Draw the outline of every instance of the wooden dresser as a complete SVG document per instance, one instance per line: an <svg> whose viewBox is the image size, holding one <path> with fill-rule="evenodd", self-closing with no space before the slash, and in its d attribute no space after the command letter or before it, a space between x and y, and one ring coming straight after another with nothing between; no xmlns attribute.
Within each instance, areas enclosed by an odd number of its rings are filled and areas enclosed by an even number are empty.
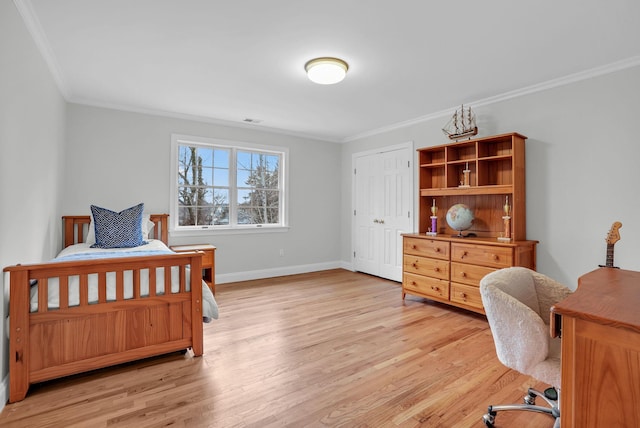
<svg viewBox="0 0 640 428"><path fill-rule="evenodd" d="M623 428L640 427L640 345L640 272L611 268L601 268L579 278L578 287L575 292L552 308L552 335L561 335L562 356L561 399L562 428L618 427Z"/></svg>
<svg viewBox="0 0 640 428"><path fill-rule="evenodd" d="M536 270L536 241L526 240L525 136L517 133L509 133L418 149L419 210L417 234L403 235L403 300L407 292L474 311L484 313L478 287L480 279L489 272L505 267L520 266ZM454 237L462 233L451 228L446 220L447 211L459 204L465 204L473 214L474 220L470 229L462 231L463 235L473 234L473 237Z"/></svg>
<svg viewBox="0 0 640 428"><path fill-rule="evenodd" d="M521 266L536 270L536 241L513 241L508 243L498 242L489 238L461 238L441 236L432 237L420 234L408 234L403 236L403 269L402 294L403 300L407 293L427 298L477 312L484 313L479 291L479 282L482 277L495 270L513 266Z"/></svg>

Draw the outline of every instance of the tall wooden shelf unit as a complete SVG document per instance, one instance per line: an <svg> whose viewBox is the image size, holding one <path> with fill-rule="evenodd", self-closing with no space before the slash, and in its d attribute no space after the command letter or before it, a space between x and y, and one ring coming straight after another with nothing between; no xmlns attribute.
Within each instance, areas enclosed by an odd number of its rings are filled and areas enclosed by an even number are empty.
<svg viewBox="0 0 640 428"><path fill-rule="evenodd" d="M536 269L535 250L537 241L526 240L525 155L525 136L517 132L418 149L419 177L419 233L404 235L403 297L407 292L483 313L478 286L479 280L490 271L509 266L521 266ZM473 211L475 219L472 228L464 232L475 236L462 238L454 237L459 233L450 228L446 221L446 212L453 204L463 203ZM506 242L497 238L504 237L504 206L507 199L511 209L511 240ZM437 236L426 235L431 225L431 208L434 202L437 207ZM463 170L470 170L468 187L463 186Z"/></svg>

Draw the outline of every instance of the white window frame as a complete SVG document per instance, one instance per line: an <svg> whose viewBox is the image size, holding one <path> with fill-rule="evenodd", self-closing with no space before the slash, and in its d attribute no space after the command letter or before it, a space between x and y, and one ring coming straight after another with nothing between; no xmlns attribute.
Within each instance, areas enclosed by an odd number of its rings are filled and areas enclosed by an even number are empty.
<svg viewBox="0 0 640 428"><path fill-rule="evenodd" d="M288 175L289 151L287 147L261 145L252 143L176 134L171 135L171 157L169 233L173 236L195 236L222 234L264 233L288 231ZM229 225L178 226L178 149L179 145L187 145L207 147L217 147L231 150L230 163L230 181L229 196L230 212ZM236 210L230 205L237 205L236 161L236 152L243 151L257 151L281 155L281 164L279 168L280 212L280 222L276 224L237 224L235 216Z"/></svg>

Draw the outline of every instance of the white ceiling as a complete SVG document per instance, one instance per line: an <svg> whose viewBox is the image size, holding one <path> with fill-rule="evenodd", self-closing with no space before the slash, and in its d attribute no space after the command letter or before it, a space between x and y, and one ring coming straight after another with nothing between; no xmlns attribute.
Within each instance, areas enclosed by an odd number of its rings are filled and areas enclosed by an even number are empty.
<svg viewBox="0 0 640 428"><path fill-rule="evenodd" d="M247 126L333 141L342 142L449 112L461 103L477 105L496 99L640 63L640 0L540 0L536 1L486 0L429 1L421 0L234 0L14 0L53 72L67 101ZM338 56L351 65L345 81L331 86L313 84L305 76L303 66L307 60L320 56ZM245 118L262 120L259 124L244 125Z"/></svg>

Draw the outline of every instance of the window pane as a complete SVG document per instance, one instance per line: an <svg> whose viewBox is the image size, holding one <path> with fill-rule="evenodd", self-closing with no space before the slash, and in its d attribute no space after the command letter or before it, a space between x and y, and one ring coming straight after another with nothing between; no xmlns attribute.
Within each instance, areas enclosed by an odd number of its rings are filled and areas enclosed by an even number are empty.
<svg viewBox="0 0 640 428"><path fill-rule="evenodd" d="M213 169L208 167L202 167L201 170L201 176L199 180L199 185L212 186L213 184Z"/></svg>
<svg viewBox="0 0 640 428"><path fill-rule="evenodd" d="M250 183L251 171L242 169L238 169L237 172L237 181L236 185L239 187L245 187L251 185Z"/></svg>
<svg viewBox="0 0 640 428"><path fill-rule="evenodd" d="M221 168L214 168L213 173L213 183L217 186L225 186L225 187L229 186L229 169L227 168L223 169Z"/></svg>
<svg viewBox="0 0 640 428"><path fill-rule="evenodd" d="M272 208L278 208L279 206L279 191L275 190L266 190L265 193L266 202L266 206Z"/></svg>
<svg viewBox="0 0 640 428"><path fill-rule="evenodd" d="M214 192L214 224L229 224L229 189L215 189Z"/></svg>
<svg viewBox="0 0 640 428"><path fill-rule="evenodd" d="M178 190L178 205L194 205L195 196L194 196L197 192L197 188L193 187L185 187L181 186Z"/></svg>
<svg viewBox="0 0 640 428"><path fill-rule="evenodd" d="M266 169L271 172L277 171L279 166L279 156L273 155L267 155L266 158Z"/></svg>
<svg viewBox="0 0 640 428"><path fill-rule="evenodd" d="M191 226L196 224L196 213L194 207L186 206L180 206L179 209L179 226Z"/></svg>
<svg viewBox="0 0 640 428"><path fill-rule="evenodd" d="M198 160L202 167L211 167L213 166L213 162L214 152L212 149L199 147L197 150L197 155L199 158Z"/></svg>
<svg viewBox="0 0 640 428"><path fill-rule="evenodd" d="M237 154L237 168L240 169L251 170L251 153L243 151L238 151Z"/></svg>
<svg viewBox="0 0 640 428"><path fill-rule="evenodd" d="M215 223L213 223L214 217L214 212L213 207L199 207L197 210L197 225L211 225Z"/></svg>
<svg viewBox="0 0 640 428"><path fill-rule="evenodd" d="M214 161L213 166L217 168L229 168L230 164L229 159L230 153L230 149L214 149Z"/></svg>
<svg viewBox="0 0 640 428"><path fill-rule="evenodd" d="M237 194L238 198L237 199L237 203L240 205L249 203L251 196L252 190L244 189L238 189Z"/></svg>

